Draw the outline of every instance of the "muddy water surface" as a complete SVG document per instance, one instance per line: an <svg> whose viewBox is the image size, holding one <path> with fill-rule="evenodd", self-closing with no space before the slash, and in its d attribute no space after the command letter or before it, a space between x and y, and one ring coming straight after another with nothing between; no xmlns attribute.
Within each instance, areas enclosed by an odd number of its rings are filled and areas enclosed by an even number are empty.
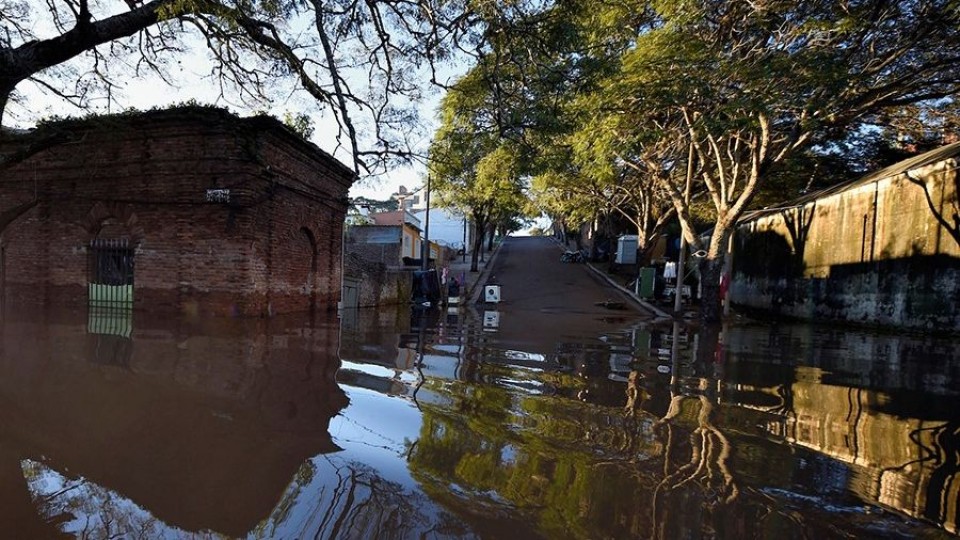
<svg viewBox="0 0 960 540"><path fill-rule="evenodd" d="M349 313L342 318L281 317L268 320L153 320L141 315L6 311L0 321L0 526L6 537L257 538L939 538L957 533L960 435L960 355L954 340L864 333L809 326L734 326L709 333L678 327L652 327L613 316L584 327L542 328L493 313Z"/></svg>

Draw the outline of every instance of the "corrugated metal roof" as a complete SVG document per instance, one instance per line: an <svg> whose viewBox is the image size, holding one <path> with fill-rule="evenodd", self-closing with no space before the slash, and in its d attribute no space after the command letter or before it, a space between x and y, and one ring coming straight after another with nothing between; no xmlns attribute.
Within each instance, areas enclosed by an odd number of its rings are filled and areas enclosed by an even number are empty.
<svg viewBox="0 0 960 540"><path fill-rule="evenodd" d="M809 193L797 198L772 207L757 210L745 213L737 222L742 223L770 214L776 213L786 208L798 207L819 199L849 190L881 180L898 176L914 169L919 168L960 155L960 142L941 147L899 162L856 179L825 188L821 190Z"/></svg>

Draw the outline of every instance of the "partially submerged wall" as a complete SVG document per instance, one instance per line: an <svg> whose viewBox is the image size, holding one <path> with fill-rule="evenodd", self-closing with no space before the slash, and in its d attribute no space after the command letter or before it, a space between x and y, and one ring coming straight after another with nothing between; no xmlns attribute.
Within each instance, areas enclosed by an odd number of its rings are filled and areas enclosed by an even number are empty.
<svg viewBox="0 0 960 540"><path fill-rule="evenodd" d="M221 110L160 111L69 123L63 129L74 135L70 142L53 146L6 170L0 181L0 299L27 304L87 304L92 265L110 263L109 256L96 254L92 243L104 241L123 246L129 262L122 265L132 276L132 302L136 309L169 312L260 315L335 307L340 298L342 225L346 210L346 196L354 173L314 146L289 132L277 121L265 118L239 119Z"/></svg>
<svg viewBox="0 0 960 540"><path fill-rule="evenodd" d="M800 318L833 320L869 325L948 330L960 330L960 209L958 205L957 144L940 150L939 159L913 167L906 166L857 182L849 188L750 219L739 225L735 242L734 271L730 292L733 304Z"/></svg>
<svg viewBox="0 0 960 540"><path fill-rule="evenodd" d="M350 245L345 249L344 260L344 275L355 279L359 282L358 301L358 307L377 307L391 305L408 304L412 298L413 271L396 266L389 266L379 261L365 258L362 253L355 249L357 245Z"/></svg>

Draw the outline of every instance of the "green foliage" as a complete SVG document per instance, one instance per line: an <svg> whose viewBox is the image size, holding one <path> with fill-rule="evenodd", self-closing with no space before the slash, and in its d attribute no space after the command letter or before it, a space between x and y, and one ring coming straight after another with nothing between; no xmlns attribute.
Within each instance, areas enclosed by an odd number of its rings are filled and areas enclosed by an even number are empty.
<svg viewBox="0 0 960 540"><path fill-rule="evenodd" d="M960 12L954 0L924 0L894 4L879 0L851 4L815 1L717 2L698 0L621 0L613 2L559 1L550 3L522 2L497 3L484 20L490 34L483 54L444 110L444 128L474 127L460 133L469 147L458 170L487 175L505 164L503 150L508 149L519 174L531 178L535 202L554 219L572 227L611 212L628 217L645 234L656 231L675 209L686 239L707 253L701 271L715 273L722 269L727 237L743 212L756 205L783 198L845 176L857 167L844 167L836 158L837 141L884 112L921 104L929 109L960 90ZM896 124L898 139L921 140L901 117ZM707 312L715 310L715 290L705 290ZM700 232L713 228L708 245L701 245ZM703 280L713 288L720 275L707 275ZM481 158L496 151L490 165Z"/></svg>
<svg viewBox="0 0 960 540"><path fill-rule="evenodd" d="M365 208L373 212L388 212L398 210L399 204L396 199L378 200L360 196L352 199L349 202L351 211L354 211L358 213L360 208Z"/></svg>
<svg viewBox="0 0 960 540"><path fill-rule="evenodd" d="M456 499L466 499L473 505L482 505L492 492L512 506L531 512L531 526L546 537L613 537L630 527L610 520L610 515L636 515L636 508L648 505L652 490L636 490L636 485L653 485L662 468L663 445L654 437L639 437L635 422L616 410L593 406L566 397L534 395L518 399L515 393L500 387L471 385L458 382L427 380L430 389L447 398L444 406L425 405L419 440L409 459L410 471L431 497L445 504L456 505ZM542 382L556 388L577 388L585 383L572 374L541 372ZM499 375L510 377L511 368L490 366ZM649 471L637 466L637 462L650 464ZM449 485L456 485L459 492L452 494ZM641 413L646 422L654 419Z"/></svg>
<svg viewBox="0 0 960 540"><path fill-rule="evenodd" d="M283 123L292 130L306 140L310 140L314 134L315 128L312 118L307 114L300 112L295 112L285 111L283 118Z"/></svg>
<svg viewBox="0 0 960 540"><path fill-rule="evenodd" d="M497 109L485 89L480 70L473 70L460 80L443 101L441 109L441 125L432 144L429 171L432 177L432 186L439 205L456 208L470 216L479 230L484 231L491 225L504 232L512 232L522 227L522 218L532 212L525 190L525 168L523 147L516 142L502 137L497 127Z"/></svg>

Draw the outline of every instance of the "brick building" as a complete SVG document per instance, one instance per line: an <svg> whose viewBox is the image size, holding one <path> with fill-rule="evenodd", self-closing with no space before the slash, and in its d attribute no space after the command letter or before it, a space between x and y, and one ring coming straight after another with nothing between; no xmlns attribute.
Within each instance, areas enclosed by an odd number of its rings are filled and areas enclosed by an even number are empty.
<svg viewBox="0 0 960 540"><path fill-rule="evenodd" d="M5 302L84 305L107 299L150 311L245 315L265 315L324 307L335 308L340 297L342 233L349 189L355 173L269 116L240 118L219 109L192 107L63 122L37 130L68 140L36 154L4 171L0 179L0 291ZM17 151L9 145L0 151Z"/></svg>

